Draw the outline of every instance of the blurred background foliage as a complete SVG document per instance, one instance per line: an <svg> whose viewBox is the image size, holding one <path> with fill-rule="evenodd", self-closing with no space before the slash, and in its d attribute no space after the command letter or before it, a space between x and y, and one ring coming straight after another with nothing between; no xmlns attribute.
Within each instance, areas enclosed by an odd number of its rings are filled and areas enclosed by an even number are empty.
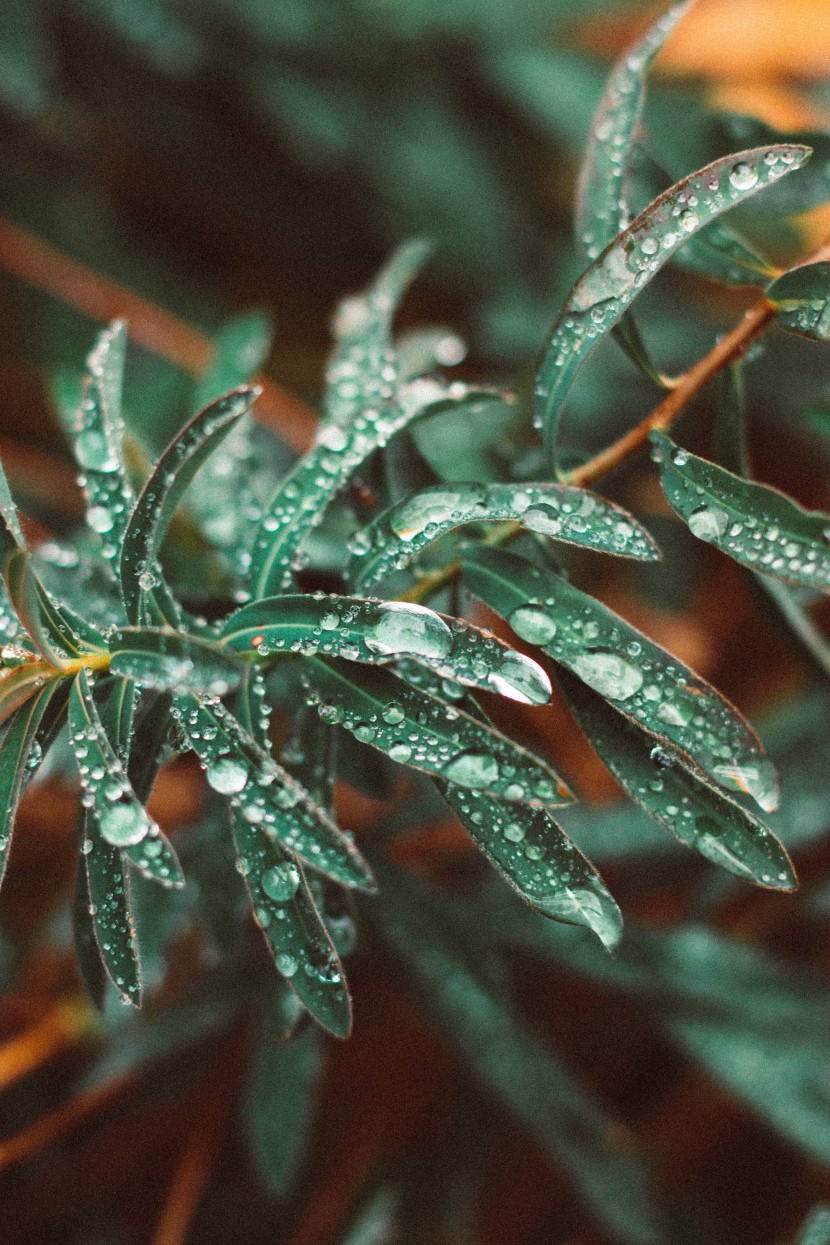
<svg viewBox="0 0 830 1245"><path fill-rule="evenodd" d="M383 826L397 863L436 884L422 893L400 886L399 924L383 945L366 922L351 970L357 1021L354 1039L340 1046L307 1029L286 1045L281 1036L294 1019L258 955L246 977L230 976L185 908L143 914L145 970L157 993L143 1016L92 1017L74 972L65 902L71 883L76 792L57 776L28 792L0 909L0 1239L10 1243L285 1242L291 1245L537 1245L650 1239L602 1154L641 1155L652 1170L661 1236L670 1245L827 1245L827 1212L808 1210L830 1194L830 1091L827 983L830 966L830 731L826 680L807 667L738 571L671 521L649 464L637 460L608 486L649 525L667 555L659 568L597 568L590 588L722 689L756 720L783 773L786 799L773 825L796 855L803 889L786 899L742 888L681 853L626 807L561 708L512 715L514 732L553 754L590 806L573 809L566 826L622 899L629 931L615 961L576 934L524 912L484 877L460 828L426 800L395 800L387 778L356 758L337 798L341 820L359 832ZM526 399L539 346L580 265L572 239L572 198L581 149L609 65L655 11L624 0L7 0L0 10L0 451L26 514L64 532L78 519L78 499L57 412L72 402L96 327L117 314L130 320L127 417L152 454L187 415L215 336L234 314L262 312L276 325L261 416L281 439L284 464L309 442L336 300L366 283L396 242L420 232L436 240L435 259L405 306L401 325L448 324L470 343L461 374L508 384ZM824 0L701 0L662 53L647 105L645 151L673 178L769 130L808 134L815 150L808 190L770 215L778 190L733 214L748 238L780 264L804 254L830 231L830 10ZM762 369L747 368L751 445L759 477L828 509L830 370L819 346L771 332ZM673 269L641 301L641 322L652 352L668 373L687 367L754 297ZM632 424L654 404L654 390L611 343L581 378L568 410L573 447L597 447ZM502 454L528 479L543 468L520 401L508 449L504 426L419 436L419 446L438 476L497 475ZM211 895L212 814L194 766L181 760L161 771L152 806L203 896ZM687 422L692 448L712 425L707 394ZM425 918L445 950L417 955ZM454 988L475 1004L459 1016Z"/></svg>

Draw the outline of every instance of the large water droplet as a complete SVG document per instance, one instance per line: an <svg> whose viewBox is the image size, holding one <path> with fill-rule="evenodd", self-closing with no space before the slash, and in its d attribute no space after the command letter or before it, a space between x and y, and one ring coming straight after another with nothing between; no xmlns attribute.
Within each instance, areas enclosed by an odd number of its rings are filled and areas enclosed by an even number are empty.
<svg viewBox="0 0 830 1245"><path fill-rule="evenodd" d="M639 690L643 682L643 675L639 667L612 652L595 651L580 654L574 659L573 666L575 673L590 687L605 697L616 700L626 700Z"/></svg>
<svg viewBox="0 0 830 1245"><path fill-rule="evenodd" d="M425 494L413 497L396 510L390 525L397 536L404 540L411 540L422 533L431 524L438 524L448 519L461 503L459 493L452 491L441 491L431 490Z"/></svg>
<svg viewBox="0 0 830 1245"><path fill-rule="evenodd" d="M299 870L289 862L275 866L263 874L261 880L262 889L268 897L278 903L284 903L291 899L297 892L300 882Z"/></svg>
<svg viewBox="0 0 830 1245"><path fill-rule="evenodd" d="M248 782L248 770L246 764L228 754L218 757L209 764L206 773L208 784L218 793L227 795L236 794L242 791Z"/></svg>
<svg viewBox="0 0 830 1245"><path fill-rule="evenodd" d="M147 834L150 828L150 822L139 804L132 802L114 804L101 809L99 813L99 821L102 836L111 844L118 847L129 846L139 843Z"/></svg>
<svg viewBox="0 0 830 1245"><path fill-rule="evenodd" d="M460 785L475 788L486 787L497 781L499 774L498 762L491 756L481 753L469 752L460 754L447 764L443 771L445 778Z"/></svg>
<svg viewBox="0 0 830 1245"><path fill-rule="evenodd" d="M693 511L688 517L687 521L690 531L697 537L705 541L716 542L723 538L729 526L729 515L720 508L704 505Z"/></svg>
<svg viewBox="0 0 830 1245"><path fill-rule="evenodd" d="M758 171L746 162L741 161L733 166L729 174L729 182L736 189L740 191L745 191L750 189L758 182Z"/></svg>
<svg viewBox="0 0 830 1245"><path fill-rule="evenodd" d="M453 641L452 633L446 623L437 615L426 607L400 602L388 602L378 607L379 619L366 634L366 644L373 651L380 653L404 653L438 661L449 654Z"/></svg>
<svg viewBox="0 0 830 1245"><path fill-rule="evenodd" d="M517 652L508 652L503 657L499 668L488 675L488 682L494 691L509 698L523 703L540 705L547 703L551 694L550 680L544 671L536 662Z"/></svg>
<svg viewBox="0 0 830 1245"><path fill-rule="evenodd" d="M557 629L557 624L541 607L528 605L518 607L512 611L508 619L511 626L518 636L527 642L541 646L550 642L555 636Z"/></svg>
<svg viewBox="0 0 830 1245"><path fill-rule="evenodd" d="M779 801L779 790L776 769L768 758L760 758L753 763L735 764L723 764L715 766L714 775L722 784L751 796L765 812L772 813L777 809Z"/></svg>
<svg viewBox="0 0 830 1245"><path fill-rule="evenodd" d="M111 452L105 436L100 432L89 428L78 435L75 442L75 454L80 466L88 470L106 473L111 473L118 470L118 461Z"/></svg>

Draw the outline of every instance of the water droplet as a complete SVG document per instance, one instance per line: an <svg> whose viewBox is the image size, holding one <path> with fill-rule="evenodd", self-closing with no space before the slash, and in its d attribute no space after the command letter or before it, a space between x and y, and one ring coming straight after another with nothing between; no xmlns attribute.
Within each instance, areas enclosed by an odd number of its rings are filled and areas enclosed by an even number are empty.
<svg viewBox="0 0 830 1245"><path fill-rule="evenodd" d="M299 888L300 880L299 870L289 862L275 866L264 873L261 879L262 888L266 895L277 903L283 903L293 898Z"/></svg>
<svg viewBox="0 0 830 1245"><path fill-rule="evenodd" d="M108 806L99 810L99 821L102 836L114 846L129 846L139 843L147 835L151 824L141 806L134 801Z"/></svg>
<svg viewBox="0 0 830 1245"><path fill-rule="evenodd" d="M598 651L581 653L574 659L573 666L575 673L590 687L604 696L616 700L626 700L639 690L643 682L643 675L639 667L612 652Z"/></svg>
<svg viewBox="0 0 830 1245"><path fill-rule="evenodd" d="M510 614L508 620L515 633L522 639L529 643L542 646L550 642L556 634L558 624L540 607L527 605L518 607Z"/></svg>
<svg viewBox="0 0 830 1245"><path fill-rule="evenodd" d="M401 705L393 701L382 710L382 716L384 721L391 725L396 725L402 722L405 718L405 712Z"/></svg>
<svg viewBox="0 0 830 1245"><path fill-rule="evenodd" d="M279 972L286 978L291 978L296 974L298 967L297 961L290 954L282 952L275 957L275 964Z"/></svg>
<svg viewBox="0 0 830 1245"><path fill-rule="evenodd" d="M696 509L688 516L687 523L691 532L700 539L711 542L716 542L723 538L729 526L729 517L726 512L716 507L705 505Z"/></svg>
<svg viewBox="0 0 830 1245"><path fill-rule="evenodd" d="M93 429L88 429L79 433L75 442L75 453L79 465L87 470L105 473L111 473L118 470L118 461L112 453L105 437L102 433Z"/></svg>
<svg viewBox="0 0 830 1245"><path fill-rule="evenodd" d="M551 686L549 678L541 667L529 658L517 652L508 652L503 656L499 669L488 674L488 682L492 689L502 695L522 703L539 705L547 703L551 694Z"/></svg>
<svg viewBox="0 0 830 1245"><path fill-rule="evenodd" d="M729 182L736 189L740 191L745 191L750 189L758 182L758 174L757 170L747 163L742 161L734 165L729 172Z"/></svg>
<svg viewBox="0 0 830 1245"><path fill-rule="evenodd" d="M248 781L248 770L245 764L239 760L227 754L218 757L209 764L206 773L208 784L218 793L228 795L239 793L244 789Z"/></svg>
<svg viewBox="0 0 830 1245"><path fill-rule="evenodd" d="M387 602L378 607L379 619L366 633L366 644L371 650L380 653L405 653L433 660L438 660L448 655L452 647L453 637L449 627L438 615L425 607L401 602Z"/></svg>
<svg viewBox="0 0 830 1245"><path fill-rule="evenodd" d="M482 753L468 752L457 756L444 767L443 774L446 779L464 786L475 788L486 787L496 782L499 776L498 762L491 756Z"/></svg>
<svg viewBox="0 0 830 1245"><path fill-rule="evenodd" d="M89 527L100 534L104 534L112 530L114 523L114 516L111 510L106 507L98 505L93 505L87 510L86 519Z"/></svg>

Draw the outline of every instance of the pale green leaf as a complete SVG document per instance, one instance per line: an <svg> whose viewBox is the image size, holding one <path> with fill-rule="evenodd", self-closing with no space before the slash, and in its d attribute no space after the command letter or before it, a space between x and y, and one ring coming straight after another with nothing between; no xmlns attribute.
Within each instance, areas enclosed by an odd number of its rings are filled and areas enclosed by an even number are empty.
<svg viewBox="0 0 830 1245"><path fill-rule="evenodd" d="M216 643L167 628L129 627L119 629L109 638L111 671L129 678L142 686L165 691L191 691L217 696L224 695L239 685L243 672L243 663Z"/></svg>
<svg viewBox="0 0 830 1245"><path fill-rule="evenodd" d="M803 1224L794 1245L830 1245L830 1206L824 1205L815 1206Z"/></svg>

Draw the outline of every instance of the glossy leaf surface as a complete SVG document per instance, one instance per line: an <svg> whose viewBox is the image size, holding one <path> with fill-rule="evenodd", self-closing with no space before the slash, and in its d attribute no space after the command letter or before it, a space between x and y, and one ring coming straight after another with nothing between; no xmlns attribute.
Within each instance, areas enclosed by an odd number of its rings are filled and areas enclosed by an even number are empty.
<svg viewBox="0 0 830 1245"><path fill-rule="evenodd" d="M767 298L776 306L776 319L779 326L794 333L819 341L830 341L830 262L824 261L794 268L776 280L767 291Z"/></svg>
<svg viewBox="0 0 830 1245"><path fill-rule="evenodd" d="M224 695L239 685L243 672L243 664L216 643L167 628L128 627L117 630L110 638L110 668L114 673L126 676L142 686L164 691L193 691L215 696Z"/></svg>

